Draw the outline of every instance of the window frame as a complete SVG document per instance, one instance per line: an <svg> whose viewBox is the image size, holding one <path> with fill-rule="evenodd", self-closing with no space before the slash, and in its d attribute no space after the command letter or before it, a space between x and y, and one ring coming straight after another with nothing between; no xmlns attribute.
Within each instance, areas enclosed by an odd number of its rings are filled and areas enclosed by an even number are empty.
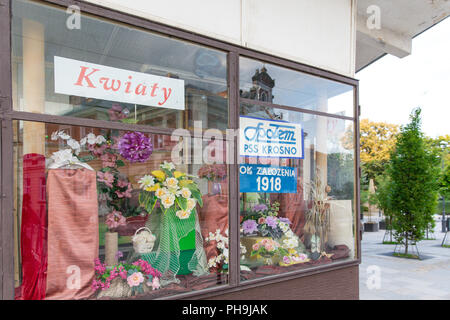
<svg viewBox="0 0 450 320"><path fill-rule="evenodd" d="M297 278L359 265L361 261L360 233L360 192L359 117L360 113L359 100L359 81L353 78L304 64L215 39L150 20L83 1L67 0L32 0L38 3L62 8L77 4L82 12L116 23L121 23L133 27L201 45L225 52L227 57L228 117L229 129L239 129L239 107L242 102L254 103L289 110L354 121L354 171L355 227L356 257L350 261L338 262L256 279L240 283L239 248L240 237L239 230L239 194L238 153L233 151L235 163L229 165L229 246L230 250L228 284L213 287L192 292L163 297L158 299L206 298ZM149 126L63 116L33 113L13 110L12 99L11 48L11 0L0 0L0 28L4 31L0 37L0 92L1 148L0 152L1 164L0 245L0 299L14 299L14 223L13 219L14 199L13 181L14 177L13 148L13 120L20 120L112 129L140 131L145 133L170 134L176 129L158 128ZM322 78L347 84L353 87L353 117L339 115L241 98L239 94L239 57L250 58ZM237 138L233 137L233 143L237 147ZM192 131L190 137L196 137Z"/></svg>

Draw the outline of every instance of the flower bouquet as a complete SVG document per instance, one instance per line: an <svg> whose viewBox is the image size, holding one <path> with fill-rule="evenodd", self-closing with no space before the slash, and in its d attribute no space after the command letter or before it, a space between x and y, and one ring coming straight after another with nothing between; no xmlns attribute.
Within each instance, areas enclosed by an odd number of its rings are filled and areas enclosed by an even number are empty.
<svg viewBox="0 0 450 320"><path fill-rule="evenodd" d="M92 289L95 291L102 289L98 294L97 298L106 297L113 297L115 298L126 297L158 289L160 288L160 280L161 274L158 270L154 268L146 261L140 259L130 264L128 263L121 262L111 267L108 267L97 258L95 261L95 278L92 284Z"/></svg>
<svg viewBox="0 0 450 320"><path fill-rule="evenodd" d="M150 215L156 208L160 208L164 215L176 215L180 220L188 219L192 213L196 213L196 207L197 203L203 207L202 195L196 183L191 178L193 177L182 172L176 171L173 163L168 163L165 161L160 166L161 170L153 170L150 175L146 175L139 180L140 187L142 190L139 197L139 203Z"/></svg>
<svg viewBox="0 0 450 320"><path fill-rule="evenodd" d="M256 256L256 258L264 258L265 264L269 265L277 263L281 260L281 258L289 254L287 250L280 246L278 242L272 239L268 238L263 239L259 240L252 246L252 250L250 255L251 257Z"/></svg>

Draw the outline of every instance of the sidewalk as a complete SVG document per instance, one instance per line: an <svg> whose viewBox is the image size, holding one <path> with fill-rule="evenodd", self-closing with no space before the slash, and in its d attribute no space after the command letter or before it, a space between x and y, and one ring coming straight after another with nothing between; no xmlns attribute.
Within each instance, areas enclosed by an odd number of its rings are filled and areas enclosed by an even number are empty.
<svg viewBox="0 0 450 320"><path fill-rule="evenodd" d="M424 258L422 261L411 259L400 258L392 256L395 245L385 245L381 244L385 231L384 229L377 232L365 232L361 243L362 247L362 262L360 266L360 300L402 300L406 299L410 300L435 299L450 299L450 248L444 248L440 247L444 234L440 231L441 227L440 222L437 222L435 232L436 240L423 240L418 245L419 252ZM379 282L376 281L376 276L374 270L379 272Z"/></svg>

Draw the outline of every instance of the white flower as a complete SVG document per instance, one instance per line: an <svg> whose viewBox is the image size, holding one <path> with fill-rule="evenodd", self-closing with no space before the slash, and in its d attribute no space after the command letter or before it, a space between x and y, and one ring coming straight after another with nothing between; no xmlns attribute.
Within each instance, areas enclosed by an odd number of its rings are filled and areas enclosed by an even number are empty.
<svg viewBox="0 0 450 320"><path fill-rule="evenodd" d="M184 210L179 210L176 212L176 216L180 219L185 219L189 218L190 214L190 211Z"/></svg>
<svg viewBox="0 0 450 320"><path fill-rule="evenodd" d="M223 256L225 257L226 261L228 260L228 256L229 252L228 248L224 248L223 251Z"/></svg>
<svg viewBox="0 0 450 320"><path fill-rule="evenodd" d="M179 191L179 194L183 197L187 199L189 199L191 195L191 191L188 188L184 187Z"/></svg>
<svg viewBox="0 0 450 320"><path fill-rule="evenodd" d="M283 232L284 233L288 232L290 229L288 224L281 222L278 224L280 228Z"/></svg>
<svg viewBox="0 0 450 320"><path fill-rule="evenodd" d="M54 131L51 135L51 140L57 140L58 138L58 134L59 132L58 131Z"/></svg>
<svg viewBox="0 0 450 320"><path fill-rule="evenodd" d="M65 150L58 151L53 153L51 157L55 164L67 164L75 162L78 162L78 158L76 158L73 154L71 149L63 149Z"/></svg>
<svg viewBox="0 0 450 320"><path fill-rule="evenodd" d="M192 210L195 208L196 204L196 200L192 198L191 198L187 200L187 210L191 211Z"/></svg>
<svg viewBox="0 0 450 320"><path fill-rule="evenodd" d="M155 182L154 177L150 175L144 175L138 182L140 186L141 190L142 189L154 186Z"/></svg>
<svg viewBox="0 0 450 320"><path fill-rule="evenodd" d="M172 177L165 179L164 185L169 189L172 190L178 190L178 180L176 178Z"/></svg>
<svg viewBox="0 0 450 320"><path fill-rule="evenodd" d="M295 236L293 232L291 231L293 230L287 230L289 231L285 232L286 237L291 238Z"/></svg>
<svg viewBox="0 0 450 320"><path fill-rule="evenodd" d="M81 146L84 146L86 144L87 140L87 138L85 137L81 139L80 142Z"/></svg>
<svg viewBox="0 0 450 320"><path fill-rule="evenodd" d="M106 142L106 140L102 135L98 135L95 140L96 145L97 144L101 144Z"/></svg>
<svg viewBox="0 0 450 320"><path fill-rule="evenodd" d="M208 267L211 268L216 266L216 259L213 257L209 259L208 262Z"/></svg>
<svg viewBox="0 0 450 320"><path fill-rule="evenodd" d="M81 147L79 143L75 140L71 138L67 140L67 144L74 150L76 155L78 155L80 151Z"/></svg>
<svg viewBox="0 0 450 320"><path fill-rule="evenodd" d="M86 136L87 140L87 143L91 145L96 143L96 138L95 134L91 133L90 133Z"/></svg>
<svg viewBox="0 0 450 320"><path fill-rule="evenodd" d="M169 193L167 189L165 188L160 188L156 190L155 194L158 198L162 199L161 198Z"/></svg>
<svg viewBox="0 0 450 320"><path fill-rule="evenodd" d="M173 163L164 161L164 163L159 166L163 169L165 169L171 171L175 169L175 165Z"/></svg>
<svg viewBox="0 0 450 320"><path fill-rule="evenodd" d="M225 244L222 242L218 242L217 244L217 248L220 249L224 249L225 248Z"/></svg>
<svg viewBox="0 0 450 320"><path fill-rule="evenodd" d="M283 240L283 244L282 247L286 249L292 249L298 247L298 240L295 238L288 238Z"/></svg>
<svg viewBox="0 0 450 320"><path fill-rule="evenodd" d="M161 202L164 207L165 208L167 209L174 205L175 197L173 194L167 193L161 197Z"/></svg>

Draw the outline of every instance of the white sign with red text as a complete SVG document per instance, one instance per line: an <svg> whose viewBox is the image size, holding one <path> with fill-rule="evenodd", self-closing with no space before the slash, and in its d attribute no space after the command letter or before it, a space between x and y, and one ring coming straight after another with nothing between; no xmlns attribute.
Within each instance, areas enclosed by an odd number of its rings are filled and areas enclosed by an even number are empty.
<svg viewBox="0 0 450 320"><path fill-rule="evenodd" d="M56 56L54 57L55 91L56 93L121 102L142 105L183 110L185 110L184 80L158 76L105 66Z"/></svg>

